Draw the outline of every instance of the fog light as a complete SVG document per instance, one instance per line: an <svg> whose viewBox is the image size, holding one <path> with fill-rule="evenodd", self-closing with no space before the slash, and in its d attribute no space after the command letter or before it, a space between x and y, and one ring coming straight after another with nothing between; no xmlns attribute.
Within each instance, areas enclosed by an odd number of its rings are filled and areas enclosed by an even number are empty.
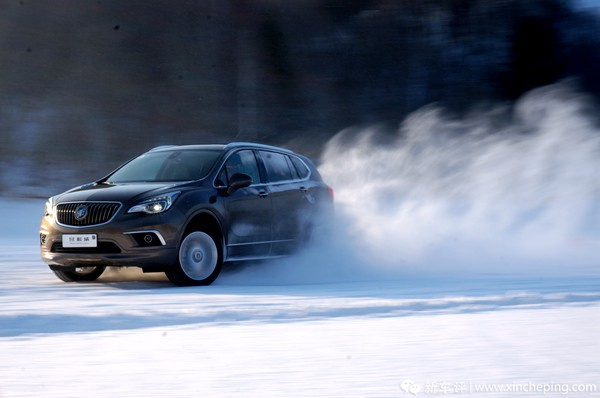
<svg viewBox="0 0 600 398"><path fill-rule="evenodd" d="M47 235L40 233L40 245L43 246L46 244L47 236Z"/></svg>
<svg viewBox="0 0 600 398"><path fill-rule="evenodd" d="M158 231L139 231L135 232L129 232L124 234L131 235L139 247L147 247L164 246L166 243L163 238Z"/></svg>

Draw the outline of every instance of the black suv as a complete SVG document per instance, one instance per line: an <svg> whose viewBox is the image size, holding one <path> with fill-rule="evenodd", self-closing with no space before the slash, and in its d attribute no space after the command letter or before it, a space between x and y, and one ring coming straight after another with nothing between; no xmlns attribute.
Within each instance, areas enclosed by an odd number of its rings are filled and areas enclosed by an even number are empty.
<svg viewBox="0 0 600 398"><path fill-rule="evenodd" d="M175 285L206 285L212 283L220 272L223 262L274 257L288 254L308 239L314 227L332 207L334 193L322 180L316 168L308 158L281 148L251 143L233 143L226 145L199 145L158 147L131 160L101 180L72 189L49 199L40 228L41 257L63 282L96 280L107 266L140 266L144 272L164 272Z"/></svg>

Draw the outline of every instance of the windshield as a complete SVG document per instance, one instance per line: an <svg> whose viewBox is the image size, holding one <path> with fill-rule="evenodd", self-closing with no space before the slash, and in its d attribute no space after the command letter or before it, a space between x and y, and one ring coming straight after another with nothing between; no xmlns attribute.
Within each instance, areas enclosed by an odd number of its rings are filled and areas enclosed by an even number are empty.
<svg viewBox="0 0 600 398"><path fill-rule="evenodd" d="M197 180L203 178L207 175L222 152L217 150L179 150L152 152L146 153L134 159L123 166L106 179L106 183L147 182L184 181Z"/></svg>

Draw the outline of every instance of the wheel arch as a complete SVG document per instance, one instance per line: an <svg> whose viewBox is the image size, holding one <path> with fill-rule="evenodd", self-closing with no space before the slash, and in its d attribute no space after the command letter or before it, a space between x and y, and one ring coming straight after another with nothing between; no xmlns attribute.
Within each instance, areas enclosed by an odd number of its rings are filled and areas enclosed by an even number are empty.
<svg viewBox="0 0 600 398"><path fill-rule="evenodd" d="M186 224L180 239L180 243L186 235L194 231L204 231L209 230L219 234L220 238L222 254L223 254L223 259L227 258L225 236L221 222L218 216L209 210L205 209L196 213L190 218Z"/></svg>

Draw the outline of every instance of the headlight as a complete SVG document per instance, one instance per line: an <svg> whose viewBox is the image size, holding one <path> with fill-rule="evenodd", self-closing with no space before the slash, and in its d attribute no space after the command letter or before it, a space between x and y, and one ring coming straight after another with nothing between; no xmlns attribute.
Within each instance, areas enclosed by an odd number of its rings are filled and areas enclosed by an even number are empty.
<svg viewBox="0 0 600 398"><path fill-rule="evenodd" d="M54 198L50 197L45 204L45 212L44 217L49 218L47 219L52 219L54 218L54 214L53 199Z"/></svg>
<svg viewBox="0 0 600 398"><path fill-rule="evenodd" d="M138 213L142 212L148 214L156 214L161 213L168 210L172 205L176 198L179 196L180 192L178 191L154 197L143 201L136 204L129 209L126 213Z"/></svg>

